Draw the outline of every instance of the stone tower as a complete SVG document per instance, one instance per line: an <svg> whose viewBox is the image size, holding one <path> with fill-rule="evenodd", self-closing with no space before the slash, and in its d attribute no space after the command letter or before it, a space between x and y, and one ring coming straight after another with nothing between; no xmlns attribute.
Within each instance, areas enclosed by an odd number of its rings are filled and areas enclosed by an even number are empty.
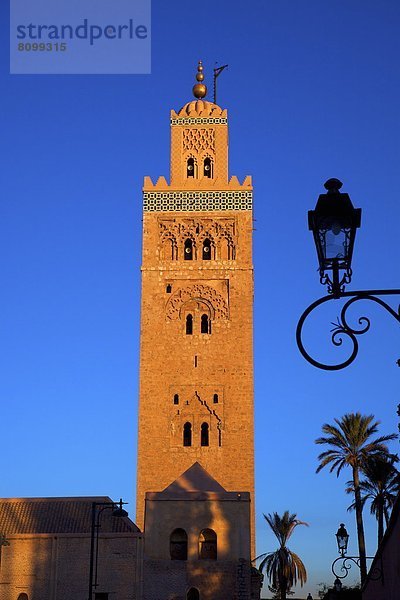
<svg viewBox="0 0 400 600"><path fill-rule="evenodd" d="M138 437L137 504L136 522L141 529L145 524L145 493L164 490L196 462L227 491L241 490L249 493L252 517L250 526L254 549L253 348L252 184L249 175L240 184L236 176L228 176L228 113L215 104L201 99L206 86L197 84L193 89L197 97L177 112L171 110L171 163L170 184L162 176L155 183L145 176L143 192L143 245L141 313L139 430ZM202 68L199 62L198 81L202 81Z"/></svg>

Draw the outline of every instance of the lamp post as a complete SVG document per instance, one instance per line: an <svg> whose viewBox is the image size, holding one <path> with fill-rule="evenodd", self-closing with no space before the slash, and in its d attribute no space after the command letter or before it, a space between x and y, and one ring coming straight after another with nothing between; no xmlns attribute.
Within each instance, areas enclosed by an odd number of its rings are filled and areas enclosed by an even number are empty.
<svg viewBox="0 0 400 600"><path fill-rule="evenodd" d="M341 580L346 578L351 568L353 562L360 569L361 559L359 556L347 556L347 551L349 536L344 524L342 522L336 534L335 534L337 542L339 557L333 561L331 568L332 572L335 577L334 586L335 591L340 592L342 589L342 585ZM371 580L383 580L383 572L382 565L379 567L375 565L372 571L368 575ZM366 560L374 560L375 557L366 556ZM338 566L341 570L336 570Z"/></svg>
<svg viewBox="0 0 400 600"><path fill-rule="evenodd" d="M345 285L350 283L352 274L351 265L356 232L361 223L361 209L354 208L348 194L340 192L342 184L338 179L330 179L324 184L327 192L319 196L315 209L308 213L309 228L313 233L319 264L320 282L327 287L328 294L315 301L304 311L299 320L296 331L296 339L299 350L305 359L315 367L326 370L337 370L345 368L354 361L358 353L358 341L357 337L367 332L370 327L370 321L368 317L362 316L358 319L359 328L350 327L347 318L347 311L355 303L360 300L370 300L382 307L400 323L400 310L395 310L380 297L383 296L400 295L400 289L368 290L345 291ZM327 364L316 360L306 351L302 338L303 327L307 318L316 308L329 301L341 298L348 298L342 308L340 314L331 332L331 338L333 345L337 347L341 346L344 338L349 339L352 344L352 349L349 357L344 361L334 364Z"/></svg>
<svg viewBox="0 0 400 600"><path fill-rule="evenodd" d="M93 596L93 588L96 588L98 584L97 579L98 553L100 518L104 510L109 509L113 509L112 516L119 518L128 516L128 512L123 509L123 505L127 504L126 502L122 502L122 497L118 503L112 502L92 502L91 513L91 532L90 555L89 582L89 589L88 600L92 600ZM100 510L96 509L101 506Z"/></svg>

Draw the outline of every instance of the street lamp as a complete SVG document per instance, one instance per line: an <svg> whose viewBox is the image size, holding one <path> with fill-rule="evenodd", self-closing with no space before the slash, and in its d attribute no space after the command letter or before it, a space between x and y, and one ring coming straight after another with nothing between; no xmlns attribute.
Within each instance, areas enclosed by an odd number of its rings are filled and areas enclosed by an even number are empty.
<svg viewBox="0 0 400 600"><path fill-rule="evenodd" d="M351 568L353 562L359 569L360 567L361 560L359 556L346 556L347 551L349 536L344 524L341 523L335 536L337 541L338 551L340 555L337 559L334 560L331 567L333 575L335 576L334 587L336 591L340 592L342 589L341 579L346 578ZM368 576L372 580L383 580L383 574L382 563L379 568L376 564ZM368 557L367 555L366 559L370 560L374 560L375 557ZM340 570L335 570L337 567L337 563L339 563Z"/></svg>
<svg viewBox="0 0 400 600"><path fill-rule="evenodd" d="M112 502L92 502L91 513L91 533L90 556L89 581L89 589L88 600L92 600L93 596L93 588L96 588L98 584L97 577L99 536L100 518L104 510L108 509L112 509L112 516L119 518L128 516L127 511L123 509L123 505L127 504L126 502L122 502L122 497L118 503ZM96 507L102 507L99 511Z"/></svg>
<svg viewBox="0 0 400 600"><path fill-rule="evenodd" d="M313 232L318 257L321 283L328 285L328 291L336 297L340 297L340 292L344 290L344 284L351 282L351 265L356 229L360 227L361 221L361 209L355 209L347 193L341 193L340 189L343 185L338 179L332 178L323 185L328 192L319 196L315 209L308 212L309 229ZM340 280L340 271L344 271L342 278ZM332 279L328 274L332 270Z"/></svg>
<svg viewBox="0 0 400 600"><path fill-rule="evenodd" d="M332 178L325 183L326 193L319 196L315 209L308 212L308 220L309 228L313 233L319 264L320 281L323 285L327 285L328 295L322 297L315 301L304 311L299 320L296 331L296 339L299 350L305 359L315 367L326 370L337 370L345 368L353 362L358 353L358 336L367 332L370 327L370 321L368 317L363 316L358 319L359 328L351 327L347 320L347 312L350 306L360 300L370 300L381 306L400 323L400 312L395 310L379 296L400 295L400 289L368 290L345 291L345 285L350 283L352 274L351 265L356 231L361 225L361 209L354 208L348 194L340 192L342 184L339 180ZM352 349L349 357L342 362L335 364L327 364L319 362L310 355L305 348L302 339L303 326L310 313L319 306L329 301L340 298L348 298L341 310L340 315L331 332L332 343L337 347L341 346L344 338L349 339L352 344Z"/></svg>
<svg viewBox="0 0 400 600"><path fill-rule="evenodd" d="M341 523L339 528L336 534L335 534L337 539L338 549L339 553L343 556L346 554L347 550L349 536L345 527L343 523Z"/></svg>

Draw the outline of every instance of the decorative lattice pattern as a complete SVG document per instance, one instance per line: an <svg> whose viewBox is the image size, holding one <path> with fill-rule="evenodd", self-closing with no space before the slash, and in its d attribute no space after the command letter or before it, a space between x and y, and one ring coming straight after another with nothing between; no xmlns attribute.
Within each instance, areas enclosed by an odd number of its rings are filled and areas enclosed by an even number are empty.
<svg viewBox="0 0 400 600"><path fill-rule="evenodd" d="M215 130L210 128L208 129L203 128L201 129L190 129L188 128L183 130L183 151L192 151L199 152L209 150L215 150Z"/></svg>
<svg viewBox="0 0 400 600"><path fill-rule="evenodd" d="M252 191L171 191L164 192L143 192L143 208L144 212L180 212L203 211L240 210L252 210Z"/></svg>
<svg viewBox="0 0 400 600"><path fill-rule="evenodd" d="M186 125L209 124L227 124L227 118L203 118L199 117L197 118L193 118L171 119L170 121L171 125Z"/></svg>

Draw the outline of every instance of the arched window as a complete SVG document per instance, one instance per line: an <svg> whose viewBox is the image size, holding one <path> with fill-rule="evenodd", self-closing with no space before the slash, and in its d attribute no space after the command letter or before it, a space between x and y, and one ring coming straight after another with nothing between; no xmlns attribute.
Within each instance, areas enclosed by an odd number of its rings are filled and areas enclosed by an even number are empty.
<svg viewBox="0 0 400 600"><path fill-rule="evenodd" d="M199 540L199 558L202 559L217 560L217 536L215 532L211 529L205 529L200 533Z"/></svg>
<svg viewBox="0 0 400 600"><path fill-rule="evenodd" d="M227 239L228 238L223 238L221 241L220 250L220 254L221 260L234 260L235 258L235 248L233 242Z"/></svg>
<svg viewBox="0 0 400 600"><path fill-rule="evenodd" d="M183 430L183 446L188 447L192 446L192 426L190 422L186 422L184 425Z"/></svg>
<svg viewBox="0 0 400 600"><path fill-rule="evenodd" d="M201 317L201 333L206 334L212 333L211 332L211 322L207 314L203 314Z"/></svg>
<svg viewBox="0 0 400 600"><path fill-rule="evenodd" d="M175 405L178 405L179 403L179 396L178 394L174 394L174 396L173 400Z"/></svg>
<svg viewBox="0 0 400 600"><path fill-rule="evenodd" d="M213 163L211 158L207 157L204 160L204 177L211 178L213 177Z"/></svg>
<svg viewBox="0 0 400 600"><path fill-rule="evenodd" d="M187 178L195 178L196 176L196 162L194 158L192 157L187 159Z"/></svg>
<svg viewBox="0 0 400 600"><path fill-rule="evenodd" d="M168 294L172 292L172 288L171 284L167 284L166 287L166 293L168 293Z"/></svg>
<svg viewBox="0 0 400 600"><path fill-rule="evenodd" d="M187 560L187 546L188 544L186 530L178 528L171 533L170 538L170 556L172 560Z"/></svg>
<svg viewBox="0 0 400 600"><path fill-rule="evenodd" d="M193 316L190 314L189 313L186 317L186 334L188 335L192 335L193 333Z"/></svg>
<svg viewBox="0 0 400 600"><path fill-rule="evenodd" d="M219 400L218 395L216 392L213 396L213 403L217 404Z"/></svg>
<svg viewBox="0 0 400 600"><path fill-rule="evenodd" d="M190 588L187 593L186 596L186 600L200 600L200 595L199 591L195 588Z"/></svg>
<svg viewBox="0 0 400 600"><path fill-rule="evenodd" d="M202 256L203 260L210 260L211 258L211 243L209 239L205 239L203 243Z"/></svg>
<svg viewBox="0 0 400 600"><path fill-rule="evenodd" d="M201 446L209 446L209 424L205 422L203 422L201 426Z"/></svg>
<svg viewBox="0 0 400 600"><path fill-rule="evenodd" d="M193 243L191 239L189 238L185 240L184 247L184 259L187 260L193 260Z"/></svg>

